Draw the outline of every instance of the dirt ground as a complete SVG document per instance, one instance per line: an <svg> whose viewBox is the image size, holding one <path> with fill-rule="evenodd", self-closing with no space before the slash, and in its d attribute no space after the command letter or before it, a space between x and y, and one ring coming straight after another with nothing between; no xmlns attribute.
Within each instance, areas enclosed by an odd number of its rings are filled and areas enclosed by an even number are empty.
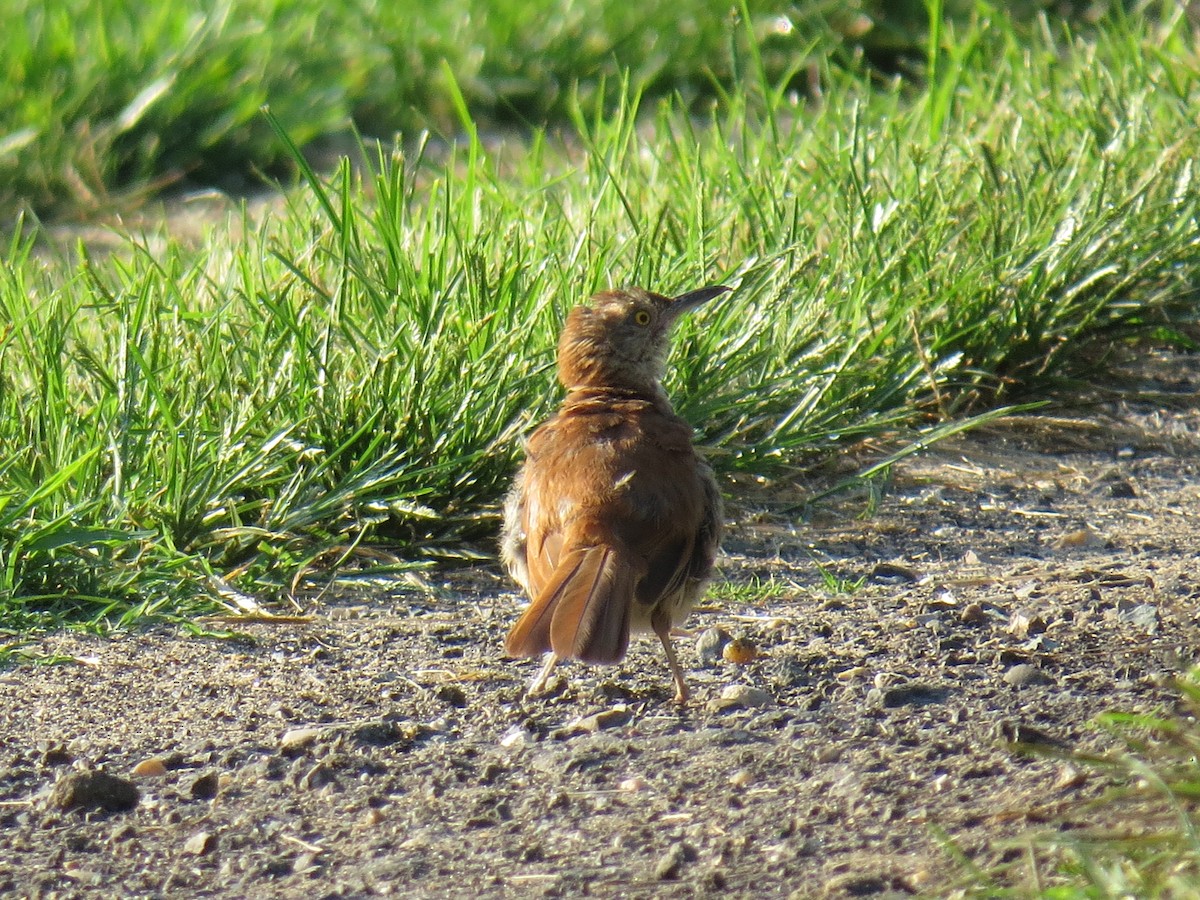
<svg viewBox="0 0 1200 900"><path fill-rule="evenodd" d="M869 516L863 495L823 501L807 522L785 509L812 489L730 484L731 520L718 584L677 641L695 699L676 709L661 648L643 637L620 668L562 665L547 698L523 697L537 664L504 659L501 638L523 604L495 565L441 575L428 589L398 583L313 606L311 621L240 624L241 639L202 638L163 628L102 638L56 634L41 649L78 662L0 670L0 894L22 897L825 897L946 896L963 882L957 852L985 866L1023 854L1010 839L1066 817L1086 824L1089 814L1076 802L1098 794L1105 776L1062 759L1021 753L1012 740L1073 750L1104 750L1115 740L1089 723L1103 709L1154 710L1172 703L1166 680L1196 656L1200 501L1200 360L1164 355L1144 360L1124 392L1086 410L1025 417L944 444L899 466ZM713 627L753 641L758 656L743 665L697 652ZM107 772L119 780L96 784L88 772Z"/></svg>

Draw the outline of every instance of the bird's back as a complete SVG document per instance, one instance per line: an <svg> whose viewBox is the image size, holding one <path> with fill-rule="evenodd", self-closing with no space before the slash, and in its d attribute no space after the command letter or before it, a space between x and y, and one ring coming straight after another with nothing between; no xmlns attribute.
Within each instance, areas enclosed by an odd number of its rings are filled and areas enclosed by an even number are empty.
<svg viewBox="0 0 1200 900"><path fill-rule="evenodd" d="M620 586L631 596L615 601L628 607L625 629L650 626L657 604L668 601L657 613L675 622L683 616L711 569L719 537L721 515L720 498L710 470L694 451L690 426L671 411L665 400L594 391L569 398L559 413L536 430L529 442L526 461L507 509L506 548L518 534L522 537L507 555L522 557L511 566L536 606L574 553L604 547L614 555L606 564L621 567ZM548 650L549 628L530 629L528 646L509 647L529 656ZM582 575L600 576L585 569Z"/></svg>

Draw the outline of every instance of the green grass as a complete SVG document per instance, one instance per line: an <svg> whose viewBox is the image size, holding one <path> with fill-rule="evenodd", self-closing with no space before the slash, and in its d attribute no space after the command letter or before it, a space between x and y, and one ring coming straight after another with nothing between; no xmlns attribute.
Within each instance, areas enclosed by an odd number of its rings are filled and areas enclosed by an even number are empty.
<svg viewBox="0 0 1200 900"><path fill-rule="evenodd" d="M754 607L784 598L795 597L802 593L798 586L786 580L772 575L765 579L755 575L744 581L734 581L726 580L714 582L706 592L706 599L721 603L728 603L748 608L752 612Z"/></svg>
<svg viewBox="0 0 1200 900"><path fill-rule="evenodd" d="M256 595L277 597L305 580L353 570L371 544L395 551L393 569L490 553L498 499L517 459L519 436L556 405L551 352L565 310L596 289L631 282L670 292L722 280L738 290L681 329L669 389L722 470L793 479L812 458L861 437L899 428L936 435L949 422L1093 371L1111 341L1142 336L1183 339L1173 323L1196 320L1200 198L1193 184L1199 78L1185 22L1117 18L1086 39L1046 26L1026 35L991 13L941 35L941 51L958 62L950 93L826 65L820 102L800 98L751 51L702 116L679 94L647 98L626 80L566 103L570 127L484 144L462 87L446 68L449 104L467 137L453 146L416 137L366 152L368 169L317 177L294 153L283 118L273 119L279 152L293 155L305 178L284 209L258 222L235 216L198 241L151 233L103 256L39 249L37 227L17 227L0 268L0 520L0 622L11 638L66 621L125 622L147 614L189 616L212 601L214 575ZM759 48L752 21L725 38Z"/></svg>
<svg viewBox="0 0 1200 900"><path fill-rule="evenodd" d="M989 871L973 870L968 877L967 896L1006 897L1042 897L1051 900L1078 900L1115 897L1160 898L1194 898L1200 895L1200 818L1197 814L1200 786L1200 669L1177 678L1177 708L1160 716L1114 712L1102 714L1096 724L1112 733L1124 747L1102 756L1073 753L1069 758L1081 771L1103 779L1109 787L1101 798L1072 808L1064 816L1076 826L1029 833L1021 839L1022 857Z"/></svg>
<svg viewBox="0 0 1200 900"><path fill-rule="evenodd" d="M446 79L454 77L476 114L496 123L563 121L574 96L620 102L612 88L625 76L646 94L680 93L692 99L730 88L738 58L753 36L774 76L804 65L811 51L835 52L843 39L837 27L864 27L838 3L820 2L794 7L781 0L747 0L752 27L740 30L737 4L704 0L636 4L581 0L444 0L435 4L300 0L190 0L162 5L96 0L74 0L48 5L32 0L11 0L0 51L0 204L27 203L41 214L67 215L113 204L112 192L139 192L183 179L243 186L255 170L278 171L290 161L258 112L267 102L299 145L347 130L352 122L364 133L389 137L395 130L452 129L456 124ZM893 34L888 17L874 10L879 35ZM912 50L894 39L893 54Z"/></svg>
<svg viewBox="0 0 1200 900"><path fill-rule="evenodd" d="M165 186L199 184L242 190L257 184L257 172L286 172L291 162L258 112L267 102L300 147L351 128L387 139L398 129L412 135L423 128L451 132L457 127L449 81L456 81L475 116L494 126L565 123L575 99L619 105L623 79L648 98L675 95L695 110L745 77L748 56L771 80L805 92L822 59L852 67L863 52L882 67L915 70L941 33L925 38L926 10L921 0L806 0L684 0L623 4L597 0L442 0L434 3L389 3L376 0L188 0L160 5L119 0L8 0L0 53L0 209L27 206L43 216L74 217L121 206ZM965 24L977 6L973 0L947 0L946 15ZM1026 18L1043 4L1037 0L1008 5Z"/></svg>

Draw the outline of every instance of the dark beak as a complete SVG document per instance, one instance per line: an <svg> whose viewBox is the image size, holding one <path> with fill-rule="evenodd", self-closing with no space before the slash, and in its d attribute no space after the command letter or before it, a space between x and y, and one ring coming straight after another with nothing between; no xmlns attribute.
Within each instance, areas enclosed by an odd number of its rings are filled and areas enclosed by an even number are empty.
<svg viewBox="0 0 1200 900"><path fill-rule="evenodd" d="M667 310L667 315L670 321L673 321L683 314L724 293L731 291L729 287L721 285L705 287L682 294L674 298Z"/></svg>

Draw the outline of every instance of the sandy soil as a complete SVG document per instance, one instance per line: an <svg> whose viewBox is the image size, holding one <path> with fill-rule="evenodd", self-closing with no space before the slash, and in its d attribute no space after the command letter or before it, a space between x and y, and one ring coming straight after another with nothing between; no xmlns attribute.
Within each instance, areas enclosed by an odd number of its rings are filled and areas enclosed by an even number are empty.
<svg viewBox="0 0 1200 900"><path fill-rule="evenodd" d="M638 640L621 668L561 667L547 698L523 697L536 665L502 658L502 636L523 604L495 566L445 574L426 588L396 584L313 604L310 620L240 624L240 638L220 640L160 628L103 638L55 634L41 648L77 662L0 670L0 894L22 897L439 897L944 896L962 883L964 870L940 838L982 866L1023 854L1013 836L1090 819L1078 804L1103 788L1105 776L1060 758L1025 754L1016 742L1068 750L1104 750L1114 738L1089 724L1104 709L1151 710L1171 705L1170 677L1196 655L1200 500L1200 362L1182 356L1143 360L1133 394L1114 395L1079 418L1028 416L942 445L900 466L869 517L862 495L823 502L808 522L785 510L812 487L726 485L734 511L718 584L678 642L696 699L676 709L665 664L653 640ZM758 655L742 665L698 653L713 627L751 640Z"/></svg>

